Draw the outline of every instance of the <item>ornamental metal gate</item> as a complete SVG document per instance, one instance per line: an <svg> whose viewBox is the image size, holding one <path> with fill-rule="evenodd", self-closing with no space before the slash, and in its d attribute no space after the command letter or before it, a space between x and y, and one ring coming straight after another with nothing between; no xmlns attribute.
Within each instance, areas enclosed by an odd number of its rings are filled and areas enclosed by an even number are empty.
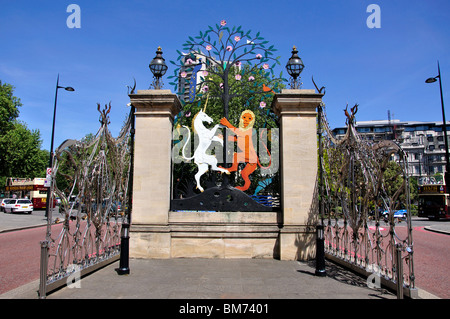
<svg viewBox="0 0 450 319"><path fill-rule="evenodd" d="M407 167L407 155L394 140L371 141L362 138L355 129L355 115L358 109L358 104L349 110L345 109L347 130L344 137L337 139L329 129L323 105L319 129L322 128L323 137L320 142L323 147L323 154L320 161L323 184L321 219L325 229L325 249L326 257L343 264L372 278L376 277L379 282L410 296L416 296L413 256L413 246L411 218L410 184ZM406 228L396 227L401 220L394 217L394 212L403 208L406 215Z"/></svg>
<svg viewBox="0 0 450 319"><path fill-rule="evenodd" d="M118 259L120 254L120 237L122 223L129 222L129 181L131 165L130 156L130 132L133 116L131 112L118 137L112 137L108 128L111 105L107 106L102 110L98 104L101 125L95 136L87 137L81 141L75 140L66 140L55 151L51 176L52 181L51 188L50 207L48 215L47 231L45 240L41 242L41 260L39 296L44 299L48 292L64 285L77 285L80 277ZM58 224L52 225L53 214L57 214L57 219L62 219L62 227L59 231ZM55 201L55 195L59 198L60 202L58 206L59 212L55 212L52 205Z"/></svg>

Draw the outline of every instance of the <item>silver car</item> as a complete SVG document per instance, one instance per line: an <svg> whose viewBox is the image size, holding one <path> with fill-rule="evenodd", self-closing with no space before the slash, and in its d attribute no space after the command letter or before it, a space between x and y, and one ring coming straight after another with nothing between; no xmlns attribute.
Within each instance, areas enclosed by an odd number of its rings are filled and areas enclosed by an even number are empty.
<svg viewBox="0 0 450 319"><path fill-rule="evenodd" d="M6 201L8 201L12 199L13 198L3 198L0 203L0 207L1 211L5 212L3 211L5 211L4 208L6 204Z"/></svg>

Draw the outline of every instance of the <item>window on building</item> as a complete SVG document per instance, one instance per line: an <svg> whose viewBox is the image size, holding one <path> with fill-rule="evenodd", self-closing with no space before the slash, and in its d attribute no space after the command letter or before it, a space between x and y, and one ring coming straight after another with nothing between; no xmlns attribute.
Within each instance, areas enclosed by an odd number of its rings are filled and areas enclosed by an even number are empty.
<svg viewBox="0 0 450 319"><path fill-rule="evenodd" d="M363 133L367 133L371 131L371 128L369 127L358 127L357 130L358 132Z"/></svg>
<svg viewBox="0 0 450 319"><path fill-rule="evenodd" d="M429 145L429 147L428 147L430 151L434 151L435 149L435 145Z"/></svg>

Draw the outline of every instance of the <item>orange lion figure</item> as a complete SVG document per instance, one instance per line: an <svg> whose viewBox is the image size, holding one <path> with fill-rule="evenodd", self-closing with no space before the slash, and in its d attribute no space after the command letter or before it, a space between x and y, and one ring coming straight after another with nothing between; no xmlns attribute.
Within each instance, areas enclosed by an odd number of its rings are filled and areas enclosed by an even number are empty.
<svg viewBox="0 0 450 319"><path fill-rule="evenodd" d="M239 128L234 127L225 117L220 120L220 123L230 129L237 136L230 136L228 140L236 141L240 152L234 153L233 162L232 166L229 168L224 168L230 172L237 171L239 163L246 163L246 165L242 171L241 175L245 182L243 186L235 187L243 192L250 187L251 183L249 177L257 168L258 160L257 154L254 147L252 139L253 127L255 120L255 114L250 110L244 110L240 117Z"/></svg>

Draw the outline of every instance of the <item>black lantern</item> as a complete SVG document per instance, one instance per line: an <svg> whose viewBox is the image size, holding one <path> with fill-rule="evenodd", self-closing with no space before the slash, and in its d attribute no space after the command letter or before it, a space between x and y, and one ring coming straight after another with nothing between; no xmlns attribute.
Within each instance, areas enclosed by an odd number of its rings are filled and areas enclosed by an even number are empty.
<svg viewBox="0 0 450 319"><path fill-rule="evenodd" d="M155 58L153 59L149 65L149 67L154 76L153 86L156 90L161 89L161 88L163 84L161 80L160 81L161 78L166 72L168 68L164 61L166 60L162 57L162 51L161 47L158 47Z"/></svg>
<svg viewBox="0 0 450 319"><path fill-rule="evenodd" d="M298 51L295 46L293 48L292 55L288 62L286 66L287 71L291 77L292 77L290 87L291 85L291 89L299 89L301 85L301 84L298 79L300 75L304 68L304 65L301 59L298 55Z"/></svg>

